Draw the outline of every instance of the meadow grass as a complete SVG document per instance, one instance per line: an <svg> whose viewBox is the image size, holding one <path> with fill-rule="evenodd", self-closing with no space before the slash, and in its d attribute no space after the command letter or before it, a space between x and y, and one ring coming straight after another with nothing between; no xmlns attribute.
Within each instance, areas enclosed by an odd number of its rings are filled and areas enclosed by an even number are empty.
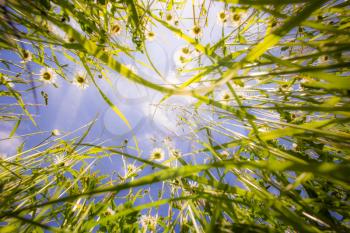
<svg viewBox="0 0 350 233"><path fill-rule="evenodd" d="M348 1L326 0L287 0L175 1L39 0L18 1L14 0L2 0L0 4L1 55L0 124L11 124L12 128L8 136L0 141L12 140L17 137L30 138L36 135L46 135L45 140L33 146L19 145L16 153L0 157L0 232L286 232L348 232L350 228L350 207L349 202L350 178L350 76L350 9ZM179 124L190 130L183 137L195 145L191 151L182 152L171 143L171 139L164 139L164 145L147 155L139 148L137 134L131 137L133 142L116 145L87 139L97 119L70 132L37 130L25 135L17 135L23 124L30 123L37 127L37 111L50 103L50 97L43 91L39 92L43 86L58 87L57 79L81 88L96 88L100 97L131 130L133 124L110 97L102 82L110 84L114 77L107 74L106 69L118 73L126 79L162 94L158 106L180 109ZM130 58L160 78L167 79L147 51L150 42L157 38L157 28L161 28L187 44L176 53L177 73L185 77L175 84L163 83L138 73L118 58L124 56ZM95 163L116 157L123 164L122 170L108 175L95 169ZM189 105L167 106L167 100L175 96L190 98L195 101ZM208 42L212 23L221 34ZM76 64L83 71L74 73L68 64ZM146 61L137 58L136 53L146 54ZM27 101L28 94L33 96L31 101Z"/></svg>

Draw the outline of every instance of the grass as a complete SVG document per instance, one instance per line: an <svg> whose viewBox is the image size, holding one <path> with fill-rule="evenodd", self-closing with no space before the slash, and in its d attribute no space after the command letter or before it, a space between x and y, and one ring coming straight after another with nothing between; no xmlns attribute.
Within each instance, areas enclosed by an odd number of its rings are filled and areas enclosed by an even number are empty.
<svg viewBox="0 0 350 233"><path fill-rule="evenodd" d="M133 143L114 145L88 139L96 119L72 132L63 133L37 130L23 137L30 138L36 135L48 136L35 146L20 145L14 155L0 158L0 232L262 232L348 232L350 228L349 212L350 170L349 56L350 22L348 2L335 0L291 1L258 0L189 2L181 1L57 1L53 0L27 1L6 0L1 2L0 43L1 55L0 124L13 126L8 136L0 141L13 140L24 124L30 123L36 126L37 110L44 107L37 101L42 97L46 106L50 103L50 97L44 92L39 92L43 85L59 86L44 77L54 77L68 83L82 86L68 64L75 64L85 71L81 78L91 84L88 88L96 88L101 98L128 127L132 128L132 123L108 95L108 90L101 82L111 83L114 77L105 72L109 69L131 81L163 94L159 107L180 108L179 126L191 129L182 137L194 145L191 151L181 152L169 142L164 142L160 151L169 155L163 160L145 154L144 148L139 148L137 135L133 135ZM137 73L118 58L122 56L130 58L156 76L166 78L149 54L147 31L163 29L185 43L189 51L178 56L177 72L184 77L180 83L169 85ZM123 165L120 171L107 175L94 168L97 162L118 159ZM190 105L167 106L167 100L175 96L190 97L196 101ZM32 66L54 68L45 75L32 70ZM224 11L228 18L225 22L217 18L218 11ZM208 36L213 28L222 34L217 38ZM121 25L122 33L110 31L114 25ZM146 53L146 61L137 59L137 53ZM200 25L201 33L193 33L193 25ZM27 101L27 95L33 95L34 103ZM17 56L21 62L17 62L11 58Z"/></svg>

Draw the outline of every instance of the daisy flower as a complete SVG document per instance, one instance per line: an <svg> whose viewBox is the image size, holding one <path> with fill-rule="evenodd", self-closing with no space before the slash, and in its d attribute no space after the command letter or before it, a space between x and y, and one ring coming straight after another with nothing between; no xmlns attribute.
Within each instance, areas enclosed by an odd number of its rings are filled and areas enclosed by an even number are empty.
<svg viewBox="0 0 350 233"><path fill-rule="evenodd" d="M177 66L183 66L189 61L191 60L187 57L182 55L180 55L175 57L175 62Z"/></svg>
<svg viewBox="0 0 350 233"><path fill-rule="evenodd" d="M53 162L56 166L57 165L63 164L64 166L64 155L56 155L53 160Z"/></svg>
<svg viewBox="0 0 350 233"><path fill-rule="evenodd" d="M164 151L160 148L155 148L151 153L150 159L151 158L153 160L158 161L162 161L164 158Z"/></svg>
<svg viewBox="0 0 350 233"><path fill-rule="evenodd" d="M184 57L189 57L191 55L191 51L190 51L189 47L186 46L186 47L181 48L180 51L181 55L186 56Z"/></svg>
<svg viewBox="0 0 350 233"><path fill-rule="evenodd" d="M193 189L198 188L198 183L194 181L189 181L188 183L190 188Z"/></svg>
<svg viewBox="0 0 350 233"><path fill-rule="evenodd" d="M145 228L149 227L154 230L157 225L157 217L156 217L149 215L142 215L140 218L140 222L142 227Z"/></svg>
<svg viewBox="0 0 350 233"><path fill-rule="evenodd" d="M168 12L164 15L164 17L165 21L169 24L174 24L175 20L175 18L172 13Z"/></svg>
<svg viewBox="0 0 350 233"><path fill-rule="evenodd" d="M246 15L245 12L239 11L234 11L236 12L232 12L229 17L230 22L232 26L237 26L241 24L241 23L244 19Z"/></svg>
<svg viewBox="0 0 350 233"><path fill-rule="evenodd" d="M27 50L23 50L22 53L23 61L21 61L21 63L25 63L31 61L32 61L32 53Z"/></svg>
<svg viewBox="0 0 350 233"><path fill-rule="evenodd" d="M145 37L146 35L146 39L149 41L153 41L154 40L156 35L155 36L155 32L151 31L147 31Z"/></svg>
<svg viewBox="0 0 350 233"><path fill-rule="evenodd" d="M226 91L222 91L220 97L221 95L220 100L223 101L227 101L231 100L232 97L230 92Z"/></svg>
<svg viewBox="0 0 350 233"><path fill-rule="evenodd" d="M87 88L89 84L87 79L86 74L85 74L81 71L79 71L76 75L74 79L73 83L80 88L83 89Z"/></svg>
<svg viewBox="0 0 350 233"><path fill-rule="evenodd" d="M52 84L54 83L56 78L56 73L52 70L54 69L50 68L45 67L40 70L40 76L41 81L45 82L46 83Z"/></svg>
<svg viewBox="0 0 350 233"><path fill-rule="evenodd" d="M222 151L221 154L221 155L223 158L227 158L229 156L229 152L225 150L226 151Z"/></svg>
<svg viewBox="0 0 350 233"><path fill-rule="evenodd" d="M6 76L2 76L2 78L0 80L1 81L0 84L6 85L6 84L10 87L14 87L15 86L14 83L12 83L10 78Z"/></svg>
<svg viewBox="0 0 350 233"><path fill-rule="evenodd" d="M191 30L190 32L193 37L198 38L202 36L203 35L202 28L198 25L194 25Z"/></svg>
<svg viewBox="0 0 350 233"><path fill-rule="evenodd" d="M171 149L170 152L171 155L175 157L181 157L181 152L177 149Z"/></svg>
<svg viewBox="0 0 350 233"><path fill-rule="evenodd" d="M55 165L68 166L74 162L70 159L66 159L64 155L62 153L61 155L57 155L53 158L53 162Z"/></svg>
<svg viewBox="0 0 350 233"><path fill-rule="evenodd" d="M174 56L174 60L176 65L181 67L185 65L187 62L191 61L192 58L190 50L188 47L183 47L181 48L175 52Z"/></svg>
<svg viewBox="0 0 350 233"><path fill-rule="evenodd" d="M137 68L133 65L131 64L129 64L125 66L129 69L129 70L135 74L138 74Z"/></svg>
<svg viewBox="0 0 350 233"><path fill-rule="evenodd" d="M111 27L111 28L110 30L112 35L118 35L120 34L122 29L120 24L116 23Z"/></svg>
<svg viewBox="0 0 350 233"><path fill-rule="evenodd" d="M52 135L53 136L60 136L61 134L59 130L58 129L54 129L54 131L53 129L51 133Z"/></svg>
<svg viewBox="0 0 350 233"><path fill-rule="evenodd" d="M218 12L217 16L217 20L219 25L223 25L227 23L228 19L228 13L224 10L220 10L222 11Z"/></svg>
<svg viewBox="0 0 350 233"><path fill-rule="evenodd" d="M130 175L136 173L137 173L138 169L135 165L131 164L128 164L127 167L127 172L128 174L126 175Z"/></svg>

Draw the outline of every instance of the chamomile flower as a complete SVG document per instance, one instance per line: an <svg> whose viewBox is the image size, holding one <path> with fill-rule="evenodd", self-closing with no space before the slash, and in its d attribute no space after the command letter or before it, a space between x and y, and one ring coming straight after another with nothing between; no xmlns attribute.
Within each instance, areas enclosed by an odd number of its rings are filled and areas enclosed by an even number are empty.
<svg viewBox="0 0 350 233"><path fill-rule="evenodd" d="M23 60L22 59L21 63L24 63L32 61L32 53L27 50L23 50L22 52L22 56Z"/></svg>
<svg viewBox="0 0 350 233"><path fill-rule="evenodd" d="M53 162L55 165L64 166L68 166L72 164L73 162L73 160L71 159L64 158L66 157L62 154L59 155L57 155L53 158Z"/></svg>
<svg viewBox="0 0 350 233"><path fill-rule="evenodd" d="M222 151L221 154L222 157L225 158L229 157L229 155L230 155L228 151L224 150L226 151Z"/></svg>
<svg viewBox="0 0 350 233"><path fill-rule="evenodd" d="M109 215L113 215L117 213L112 209L111 209L109 206L106 211Z"/></svg>
<svg viewBox="0 0 350 233"><path fill-rule="evenodd" d="M153 160L158 161L162 161L164 158L164 153L163 149L159 148L156 148L152 150L150 158Z"/></svg>
<svg viewBox="0 0 350 233"><path fill-rule="evenodd" d="M146 31L146 32L145 36L148 41L153 41L154 40L156 36L155 32L150 30L151 31Z"/></svg>
<svg viewBox="0 0 350 233"><path fill-rule="evenodd" d="M152 229L156 229L155 228L157 225L157 217L156 217L149 215L142 215L140 218L140 223L143 228L148 228L148 227Z"/></svg>
<svg viewBox="0 0 350 233"><path fill-rule="evenodd" d="M11 82L10 78L6 76L2 76L0 80L0 84L7 85L10 87L14 87L15 85Z"/></svg>
<svg viewBox="0 0 350 233"><path fill-rule="evenodd" d="M134 174L138 172L138 168L134 165L132 164L128 164L127 167L127 171L128 175L130 175Z"/></svg>
<svg viewBox="0 0 350 233"><path fill-rule="evenodd" d="M222 91L220 95L220 100L222 101L226 101L226 102L232 99L231 93L227 91Z"/></svg>
<svg viewBox="0 0 350 233"><path fill-rule="evenodd" d="M57 129L55 129L51 131L52 136L60 136L61 134L59 130Z"/></svg>
<svg viewBox="0 0 350 233"><path fill-rule="evenodd" d="M181 67L185 65L186 63L190 61L191 60L187 57L182 55L177 56L175 57L175 61L176 65Z"/></svg>
<svg viewBox="0 0 350 233"><path fill-rule="evenodd" d="M65 42L68 43L74 43L77 41L74 39L75 38L67 34L65 34L64 39Z"/></svg>
<svg viewBox="0 0 350 233"><path fill-rule="evenodd" d="M193 189L198 188L198 183L194 181L189 181L188 183L190 188Z"/></svg>
<svg viewBox="0 0 350 233"><path fill-rule="evenodd" d="M184 57L189 57L191 55L191 51L190 51L189 47L185 46L186 47L182 47L180 50L181 55L186 56Z"/></svg>
<svg viewBox="0 0 350 233"><path fill-rule="evenodd" d="M119 35L121 33L122 29L121 25L118 23L116 23L112 25L110 29L110 33L113 35Z"/></svg>
<svg viewBox="0 0 350 233"><path fill-rule="evenodd" d="M64 159L65 161L64 155L56 155L53 160L53 162L55 165L59 165L64 164Z"/></svg>
<svg viewBox="0 0 350 233"><path fill-rule="evenodd" d="M180 67L184 66L186 63L192 60L192 58L190 50L188 47L183 47L181 48L175 52L174 57L175 64Z"/></svg>
<svg viewBox="0 0 350 233"><path fill-rule="evenodd" d="M190 31L190 33L193 37L198 38L202 36L203 35L202 28L198 25L194 25Z"/></svg>
<svg viewBox="0 0 350 233"><path fill-rule="evenodd" d="M317 61L318 64L324 64L329 63L329 56L327 55L322 55L324 56L320 56Z"/></svg>
<svg viewBox="0 0 350 233"><path fill-rule="evenodd" d="M83 89L87 88L89 84L88 80L86 76L86 74L85 74L81 71L79 71L75 76L73 83L80 88Z"/></svg>
<svg viewBox="0 0 350 233"><path fill-rule="evenodd" d="M49 68L45 67L40 70L40 80L46 83L53 84L51 83L55 83L56 75L56 74L52 68Z"/></svg>
<svg viewBox="0 0 350 233"><path fill-rule="evenodd" d="M228 21L228 13L224 10L220 10L222 11L218 12L217 16L217 20L219 25L223 25L227 23Z"/></svg>
<svg viewBox="0 0 350 233"><path fill-rule="evenodd" d="M245 18L246 17L246 13L242 11L236 11L232 12L229 16L229 20L232 26L239 26Z"/></svg>
<svg viewBox="0 0 350 233"><path fill-rule="evenodd" d="M164 16L165 21L169 24L174 24L175 20L175 18L173 14L169 12L167 12Z"/></svg>
<svg viewBox="0 0 350 233"><path fill-rule="evenodd" d="M181 157L181 151L177 149L171 149L170 151L170 155L174 157Z"/></svg>
<svg viewBox="0 0 350 233"><path fill-rule="evenodd" d="M125 66L127 67L127 68L135 74L138 74L137 68L133 65L131 64L129 64Z"/></svg>
<svg viewBox="0 0 350 233"><path fill-rule="evenodd" d="M297 149L298 145L295 143L292 144L292 149L295 150Z"/></svg>

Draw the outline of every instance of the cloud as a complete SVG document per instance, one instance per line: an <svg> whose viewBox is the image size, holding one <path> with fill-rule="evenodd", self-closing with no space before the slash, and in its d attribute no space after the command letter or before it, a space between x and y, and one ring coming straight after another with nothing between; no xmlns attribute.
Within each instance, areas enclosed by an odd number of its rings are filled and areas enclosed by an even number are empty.
<svg viewBox="0 0 350 233"><path fill-rule="evenodd" d="M0 132L0 153L1 155L5 155L7 157L11 156L17 153L17 149L23 141L21 137L17 137L15 134L11 139L7 139L10 133L10 130L3 130L1 131ZM6 140L3 140L4 139Z"/></svg>

